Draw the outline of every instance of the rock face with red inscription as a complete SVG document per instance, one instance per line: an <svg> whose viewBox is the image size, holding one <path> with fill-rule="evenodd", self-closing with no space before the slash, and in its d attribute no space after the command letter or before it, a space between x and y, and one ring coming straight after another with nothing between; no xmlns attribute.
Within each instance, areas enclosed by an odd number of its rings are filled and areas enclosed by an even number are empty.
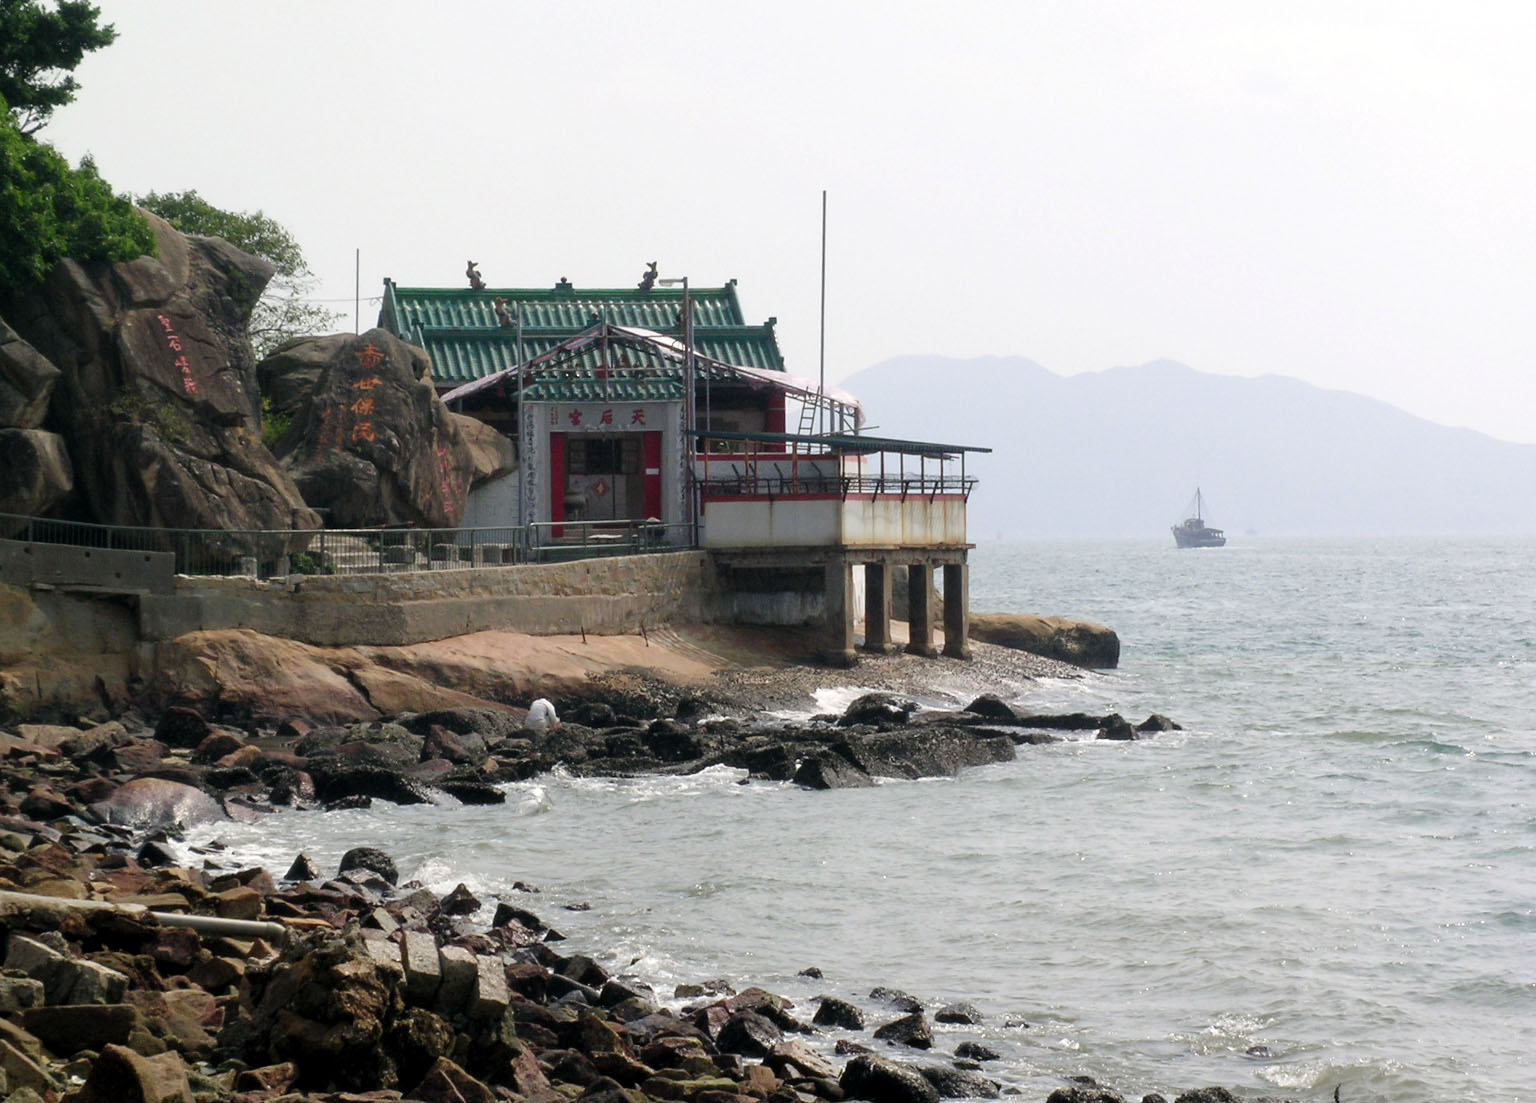
<svg viewBox="0 0 1536 1103"><path fill-rule="evenodd" d="M262 365L262 378L275 391L281 380L299 378L303 385L281 392L294 421L275 449L309 505L325 511L328 527L349 528L408 523L421 527L453 527L462 522L469 484L483 475L460 418L448 411L434 391L427 354L377 327L361 335L340 340L333 336L294 343Z"/></svg>
<svg viewBox="0 0 1536 1103"><path fill-rule="evenodd" d="M60 261L42 287L3 304L7 323L59 372L44 424L64 436L74 461L75 484L86 510L101 522L214 531L195 552L220 562L256 553L238 530L313 528L320 522L262 442L259 391L246 326L252 307L274 272L273 266L215 238L187 237L156 216L146 215L157 232L159 255L115 264ZM267 547L268 556L297 549Z"/></svg>

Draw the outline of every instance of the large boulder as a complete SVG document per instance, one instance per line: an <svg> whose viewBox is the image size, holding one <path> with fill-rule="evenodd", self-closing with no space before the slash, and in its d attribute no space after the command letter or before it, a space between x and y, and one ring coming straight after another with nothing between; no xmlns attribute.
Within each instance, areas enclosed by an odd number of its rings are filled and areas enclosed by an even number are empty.
<svg viewBox="0 0 1536 1103"><path fill-rule="evenodd" d="M157 777L141 777L130 781L119 787L106 799L91 807L105 822L143 829L162 827L185 827L227 818L218 802L201 790L179 782Z"/></svg>
<svg viewBox="0 0 1536 1103"><path fill-rule="evenodd" d="M62 437L40 429L18 428L0 428L0 514L41 515L73 490L74 478L67 448ZM7 524L0 521L0 538L14 536L21 523Z"/></svg>
<svg viewBox="0 0 1536 1103"><path fill-rule="evenodd" d="M187 237L156 216L146 214L156 233L159 255L117 263L60 261L43 285L1 305L15 331L62 372L49 406L48 423L66 438L75 463L76 484L90 513L103 523L204 530L210 533L192 553L221 564L258 552L245 531L318 527L318 520L262 442L259 396L247 325L252 307L276 269L218 238ZM301 549L298 543L261 549L267 559Z"/></svg>
<svg viewBox="0 0 1536 1103"><path fill-rule="evenodd" d="M1026 614L972 613L969 619L969 637L974 640L1025 651L1081 667L1096 669L1108 669L1118 666L1120 644L1117 634L1107 627L1088 621L1053 616L1047 617Z"/></svg>
<svg viewBox="0 0 1536 1103"><path fill-rule="evenodd" d="M330 527L349 528L405 523L421 527L455 527L462 521L468 489L477 469L474 455L465 438L461 417L451 414L435 394L426 353L380 328L339 341L332 337L289 345L278 355L291 365L305 365L324 357L304 402L291 397L293 423L275 447L309 504L326 511ZM266 373L299 391L309 371L295 366L284 372L272 369Z"/></svg>
<svg viewBox="0 0 1536 1103"><path fill-rule="evenodd" d="M0 318L0 427L31 429L42 425L52 391L60 375L59 369L21 337L4 320Z"/></svg>

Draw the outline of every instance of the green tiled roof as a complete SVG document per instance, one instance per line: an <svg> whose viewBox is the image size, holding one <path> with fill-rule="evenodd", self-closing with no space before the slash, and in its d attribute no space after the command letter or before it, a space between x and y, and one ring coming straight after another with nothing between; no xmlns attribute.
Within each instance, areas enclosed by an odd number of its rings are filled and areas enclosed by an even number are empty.
<svg viewBox="0 0 1536 1103"><path fill-rule="evenodd" d="M379 324L402 338L425 349L432 359L434 380L440 387L461 385L527 361L588 328L597 320L678 335L683 299L682 288L579 289L563 283L551 289L501 288L404 288L386 278ZM775 335L776 318L761 325L746 325L733 281L722 287L690 289L694 310L694 347L699 354L731 364L774 370L785 368ZM503 297L520 325L510 329L498 325L495 299ZM587 349L583 357L594 370L599 364L599 352Z"/></svg>

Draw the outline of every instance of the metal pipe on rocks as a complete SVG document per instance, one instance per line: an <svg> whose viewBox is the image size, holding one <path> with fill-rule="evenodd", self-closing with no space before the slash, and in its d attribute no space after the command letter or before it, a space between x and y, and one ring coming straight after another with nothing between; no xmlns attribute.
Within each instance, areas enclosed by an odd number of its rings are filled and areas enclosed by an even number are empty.
<svg viewBox="0 0 1536 1103"><path fill-rule="evenodd" d="M143 905L95 900L80 900L0 890L0 919L25 911L46 910L108 911L131 918L149 917L162 926L188 928L200 934L247 939L259 938L278 945L286 944L291 929L280 922L235 919L152 910Z"/></svg>

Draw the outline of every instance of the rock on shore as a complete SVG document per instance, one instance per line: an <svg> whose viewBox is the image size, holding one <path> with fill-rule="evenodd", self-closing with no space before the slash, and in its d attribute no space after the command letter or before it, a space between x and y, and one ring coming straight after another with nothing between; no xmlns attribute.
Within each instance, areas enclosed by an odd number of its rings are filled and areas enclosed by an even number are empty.
<svg viewBox="0 0 1536 1103"><path fill-rule="evenodd" d="M16 725L0 743L0 1076L11 1100L249 1103L530 1100L534 1103L839 1103L850 1098L905 1103L997 1096L1002 1087L983 1070L998 1054L954 1031L985 1022L986 1012L966 1003L936 1007L881 988L872 993L871 1021L848 999L827 995L814 1015L762 989L709 984L658 996L642 977L617 973L565 946L558 930L515 899L479 899L463 886L442 897L400 877L386 850L353 849L329 877L300 854L285 876L229 863L216 845L197 853L198 867L180 864L172 841L180 828L211 816L250 819L288 808L352 807L372 800L472 802L505 799L495 782L560 766L586 773L692 770L735 760L757 775L818 786L933 774L1013 756L1015 747L1067 730L1117 731L1120 718L1022 716L998 698L982 696L964 710L918 710L910 700L878 692L858 699L841 714L797 725L718 716L719 704L632 677L559 701L563 722L535 731L516 707L449 707L376 722L318 725L292 715L276 729L227 727L182 704L166 710L152 727L132 714L100 724Z"/></svg>

